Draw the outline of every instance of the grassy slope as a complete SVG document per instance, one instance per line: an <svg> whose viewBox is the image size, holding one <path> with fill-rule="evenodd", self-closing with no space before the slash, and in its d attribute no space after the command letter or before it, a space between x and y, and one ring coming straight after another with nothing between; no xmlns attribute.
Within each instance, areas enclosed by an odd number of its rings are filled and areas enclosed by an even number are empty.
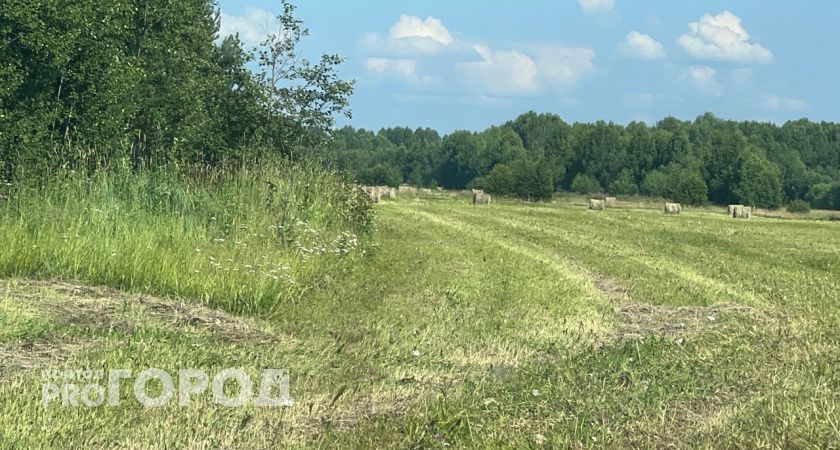
<svg viewBox="0 0 840 450"><path fill-rule="evenodd" d="M0 442L81 446L116 443L126 446L159 443L197 447L268 447L278 444L340 446L571 446L705 446L826 447L840 440L840 376L832 365L840 359L840 227L832 223L766 220L734 221L708 211L668 218L655 211L617 209L598 214L570 204L536 205L503 202L484 208L469 208L464 200L399 200L378 206L378 244L364 264L309 291L302 302L286 305L272 322L259 322L112 292L75 293L52 285L11 282L0 288L0 354L8 355L0 365ZM287 367L293 370L292 393L298 403L288 410L226 410L210 405L152 413L136 408L84 410L44 409L38 403L41 383L31 367L77 367ZM25 347L38 349L30 359L22 358ZM83 320L85 310L98 320Z"/></svg>

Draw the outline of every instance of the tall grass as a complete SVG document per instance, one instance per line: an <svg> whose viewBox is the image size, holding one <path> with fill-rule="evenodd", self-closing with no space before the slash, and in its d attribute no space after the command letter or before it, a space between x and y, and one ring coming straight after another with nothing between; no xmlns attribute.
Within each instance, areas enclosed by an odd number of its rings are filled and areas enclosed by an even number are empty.
<svg viewBox="0 0 840 450"><path fill-rule="evenodd" d="M37 186L4 182L0 191L0 276L78 279L128 290L194 298L239 313L269 315L278 312L285 302L295 301L332 272L352 263L371 228L372 213L367 203L341 176L312 164L275 162L258 166L225 170L207 170L187 175L173 169L133 171L125 167L105 169L87 177L65 170Z"/></svg>

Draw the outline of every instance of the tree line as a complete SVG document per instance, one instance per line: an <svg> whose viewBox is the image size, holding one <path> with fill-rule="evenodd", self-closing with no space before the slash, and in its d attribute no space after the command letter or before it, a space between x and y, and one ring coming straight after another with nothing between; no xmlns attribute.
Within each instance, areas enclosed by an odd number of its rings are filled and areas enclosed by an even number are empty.
<svg viewBox="0 0 840 450"><path fill-rule="evenodd" d="M42 175L60 167L93 165L120 160L139 168L166 165L217 165L246 158L256 149L287 155L297 148L318 145L332 128L334 115L349 114L348 104L354 83L340 78L336 69L343 59L336 55L323 55L312 63L298 52L299 43L310 33L294 15L295 7L284 0L277 30L258 47L246 48L236 35L220 39L219 6L212 0L6 0L0 3L0 177L7 179Z"/></svg>
<svg viewBox="0 0 840 450"><path fill-rule="evenodd" d="M444 136L431 129L387 128L376 132L348 127L335 131L329 148L330 156L338 166L366 184L395 186L401 183L452 189L481 188L493 193L535 200L548 199L556 191L569 191L587 194L641 195L672 199L686 204L729 204L738 203L775 209L787 203L805 201L818 208L840 209L840 124L804 120L792 121L780 126L772 123L727 121L707 113L690 122L668 117L652 126L637 121L624 126L606 122L568 124L557 115L528 112L509 122L480 132L458 131Z"/></svg>

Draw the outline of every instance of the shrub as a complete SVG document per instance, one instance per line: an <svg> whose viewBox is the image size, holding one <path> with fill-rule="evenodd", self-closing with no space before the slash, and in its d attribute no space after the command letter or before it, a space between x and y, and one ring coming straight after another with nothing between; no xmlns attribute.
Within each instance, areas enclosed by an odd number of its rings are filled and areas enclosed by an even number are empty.
<svg viewBox="0 0 840 450"><path fill-rule="evenodd" d="M511 169L515 182L514 193L517 197L528 200L540 201L549 200L554 192L554 179L547 165L542 161L535 161L519 160L511 163Z"/></svg>
<svg viewBox="0 0 840 450"><path fill-rule="evenodd" d="M516 187L516 179L513 171L508 165L502 164L497 164L490 172L487 176L476 182L476 187L483 189L492 194L507 195L513 194Z"/></svg>
<svg viewBox="0 0 840 450"><path fill-rule="evenodd" d="M804 213L806 214L811 212L811 205L807 202L801 199L797 199L792 201L791 201L787 207L787 211L791 213Z"/></svg>
<svg viewBox="0 0 840 450"><path fill-rule="evenodd" d="M620 175L620 176L609 185L609 192L614 195L636 195L639 193L639 189L628 170L624 170Z"/></svg>
<svg viewBox="0 0 840 450"><path fill-rule="evenodd" d="M782 200L781 176L778 168L758 153L749 153L742 162L739 175L740 179L734 190L735 194L741 203L769 209L775 209L781 206Z"/></svg>
<svg viewBox="0 0 840 450"><path fill-rule="evenodd" d="M571 185L571 190L576 193L585 194L600 193L604 192L604 189L598 181L592 176L585 174L578 174L574 179Z"/></svg>
<svg viewBox="0 0 840 450"><path fill-rule="evenodd" d="M702 176L696 171L688 169L680 165L672 164L663 169L656 170L649 173L642 184L642 193L648 196L662 198L669 198L676 202L695 205L705 203L708 199L708 187Z"/></svg>

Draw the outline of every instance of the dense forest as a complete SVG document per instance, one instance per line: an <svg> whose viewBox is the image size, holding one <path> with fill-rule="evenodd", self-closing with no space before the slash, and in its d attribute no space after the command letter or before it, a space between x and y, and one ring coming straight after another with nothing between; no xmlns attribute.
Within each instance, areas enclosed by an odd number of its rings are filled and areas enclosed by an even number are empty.
<svg viewBox="0 0 840 450"><path fill-rule="evenodd" d="M362 183L396 185L402 183L458 189L471 187L534 200L547 199L556 191L665 197L686 203L740 203L773 208L798 200L810 202L814 207L840 209L840 125L802 120L783 124L723 121L708 113L690 123L669 117L653 126L635 122L625 126L605 122L568 124L556 115L527 113L508 123L479 132L458 131L443 137L436 130L396 128L371 131L334 127L334 116L348 115L353 82L338 77L339 55L323 55L313 63L302 57L297 48L309 32L294 15L295 7L284 0L277 31L257 48L246 49L236 36L219 37L219 9L213 0L113 0L106 4L95 0L6 0L0 4L0 180L40 178L57 170L83 167L90 170L117 162L135 169L166 166L218 166L250 160L265 154L324 158Z"/></svg>
<svg viewBox="0 0 840 450"><path fill-rule="evenodd" d="M690 122L669 117L652 126L637 122L625 126L604 122L567 124L558 115L529 112L508 123L479 132L457 131L444 137L432 129L389 128L375 132L347 127L335 132L330 154L340 167L352 173L363 183L396 185L402 183L458 189L471 187L482 188L494 193L536 200L549 198L555 191L655 196L692 204L712 203L721 204L742 203L761 207L776 208L799 199L820 208L840 209L840 125L799 120L779 126L771 123L726 121L707 113Z"/></svg>
<svg viewBox="0 0 840 450"><path fill-rule="evenodd" d="M219 7L214 0L79 0L5 0L0 3L0 175L3 179L41 177L63 167L96 167L116 161L127 162L134 168L169 166L215 166L252 157L255 151L289 155L297 148L317 146L332 128L334 115L347 114L353 82L339 79L336 69L343 59L336 55L324 55L312 63L297 52L299 42L310 33L294 15L295 7L284 0L276 31L257 48L245 48L237 36L219 37Z"/></svg>

